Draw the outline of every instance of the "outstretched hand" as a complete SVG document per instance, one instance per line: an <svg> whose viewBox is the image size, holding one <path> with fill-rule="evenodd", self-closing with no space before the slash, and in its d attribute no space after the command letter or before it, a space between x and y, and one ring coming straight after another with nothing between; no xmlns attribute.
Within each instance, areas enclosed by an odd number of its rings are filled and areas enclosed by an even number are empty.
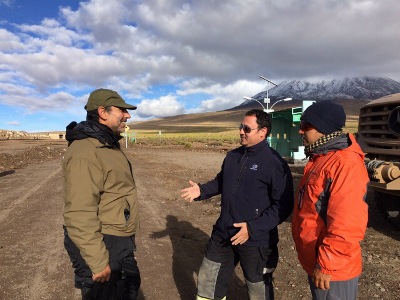
<svg viewBox="0 0 400 300"><path fill-rule="evenodd" d="M187 188L181 190L181 197L185 199L185 200L189 200L191 202L196 198L200 196L200 188L198 184L190 180L189 179L189 183L191 186Z"/></svg>

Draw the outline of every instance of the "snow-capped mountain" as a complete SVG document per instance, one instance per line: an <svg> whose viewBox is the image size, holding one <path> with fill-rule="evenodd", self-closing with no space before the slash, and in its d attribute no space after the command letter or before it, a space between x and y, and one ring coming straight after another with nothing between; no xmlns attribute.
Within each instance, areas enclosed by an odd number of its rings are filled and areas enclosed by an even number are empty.
<svg viewBox="0 0 400 300"><path fill-rule="evenodd" d="M297 100L315 100L315 101L331 99L331 100L348 99L372 100L391 94L400 92L400 83L389 78L365 76L366 77L346 78L340 80L322 81L313 83L298 80L286 81L279 83L277 87L270 88L268 91L268 95L272 100L281 98L290 97ZM267 91L264 91L253 96L254 99L262 99L267 97ZM247 100L240 105L242 105L252 100Z"/></svg>

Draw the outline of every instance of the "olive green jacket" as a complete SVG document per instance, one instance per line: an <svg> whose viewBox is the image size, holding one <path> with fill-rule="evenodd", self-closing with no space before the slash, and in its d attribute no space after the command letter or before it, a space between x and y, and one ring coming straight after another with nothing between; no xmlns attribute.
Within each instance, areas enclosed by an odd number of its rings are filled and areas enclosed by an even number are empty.
<svg viewBox="0 0 400 300"><path fill-rule="evenodd" d="M101 143L94 137L74 141L67 149L63 162L64 185L65 191L64 221L69 236L79 249L83 258L94 274L103 271L109 262L109 255L103 240L103 234L119 236L131 236L135 234L139 227L137 192L130 163L121 149L112 148Z"/></svg>

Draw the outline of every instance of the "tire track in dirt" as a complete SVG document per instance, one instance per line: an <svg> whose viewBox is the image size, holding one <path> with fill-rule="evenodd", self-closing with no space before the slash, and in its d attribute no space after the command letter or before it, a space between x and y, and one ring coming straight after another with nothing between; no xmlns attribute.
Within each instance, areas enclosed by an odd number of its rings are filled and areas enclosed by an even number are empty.
<svg viewBox="0 0 400 300"><path fill-rule="evenodd" d="M138 250L136 254L142 278L141 293L147 296L142 299L183 299L175 287L173 272L173 246L169 236L165 235L155 238L155 232L162 232L166 230L166 216L170 214L180 214L180 208L176 205L177 189L171 188L167 183L171 183L176 180L171 180L171 171L174 167L169 164L165 169L160 170L160 157L155 158L155 156L149 157L141 151L131 154L127 151L134 168L135 179L138 190L141 226L136 238L137 242ZM186 277L185 281L190 281ZM172 287L167 290L166 287ZM156 174L153 170L157 170ZM164 293L168 290L168 294Z"/></svg>
<svg viewBox="0 0 400 300"><path fill-rule="evenodd" d="M54 160L39 164L35 164L19 170L3 179L0 189L1 218L0 223L0 284L0 299L74 299L70 289L73 284L73 274L63 246L62 220L63 198L62 175L59 160Z"/></svg>
<svg viewBox="0 0 400 300"><path fill-rule="evenodd" d="M0 223L4 220L14 208L14 207L22 204L30 197L39 190L52 179L61 171L61 166L57 166L55 171L51 172L48 176L44 178L40 176L36 176L32 177L28 185L21 186L25 189L23 191L13 189L16 193L18 191L18 193L23 195L12 201L8 207L3 209L0 213ZM17 196L15 192L14 195L7 194L12 199ZM21 172L23 173L25 171L25 170ZM3 183L6 184L8 183Z"/></svg>

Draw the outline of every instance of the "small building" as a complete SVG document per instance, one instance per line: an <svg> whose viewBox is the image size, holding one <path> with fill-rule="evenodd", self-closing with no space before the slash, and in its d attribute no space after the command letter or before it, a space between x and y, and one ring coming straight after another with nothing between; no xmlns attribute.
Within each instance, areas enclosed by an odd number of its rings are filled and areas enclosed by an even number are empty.
<svg viewBox="0 0 400 300"><path fill-rule="evenodd" d="M305 159L304 148L299 132L300 118L305 109L316 101L304 100L301 107L294 107L270 113L272 121L272 127L271 134L267 138L268 143L269 141L270 146L280 153L282 157L286 158L294 162Z"/></svg>
<svg viewBox="0 0 400 300"><path fill-rule="evenodd" d="M50 139L65 139L65 132L49 132L48 135Z"/></svg>

